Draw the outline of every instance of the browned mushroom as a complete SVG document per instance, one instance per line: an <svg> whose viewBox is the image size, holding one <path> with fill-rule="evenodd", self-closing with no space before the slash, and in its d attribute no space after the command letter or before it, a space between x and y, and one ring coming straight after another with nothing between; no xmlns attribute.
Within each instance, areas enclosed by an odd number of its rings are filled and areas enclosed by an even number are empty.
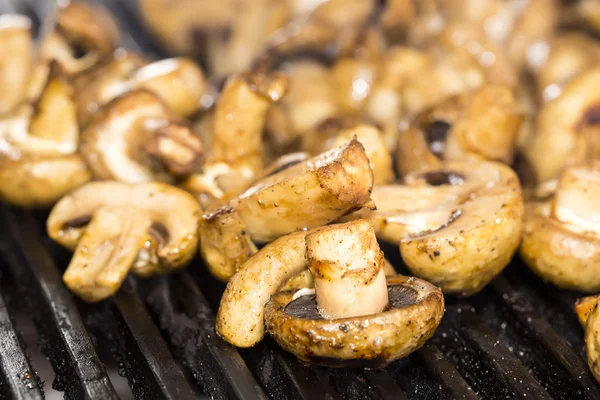
<svg viewBox="0 0 600 400"><path fill-rule="evenodd" d="M183 190L161 183L140 184L134 186L117 182L93 182L74 191L59 201L53 209L48 219L47 230L51 238L75 253L63 278L67 286L86 301L95 302L113 295L119 288L131 269L138 274L145 276L172 271L186 265L196 253L198 239L197 232L200 209L194 198Z"/></svg>
<svg viewBox="0 0 600 400"><path fill-rule="evenodd" d="M524 234L520 252L529 267L544 279L560 287L587 292L600 292L600 279L596 270L600 262L600 229L598 225L598 216L600 212L597 206L597 195L600 189L600 165L596 162L592 164L567 169L561 175L553 195L548 198L528 204L525 215Z"/></svg>
<svg viewBox="0 0 600 400"><path fill-rule="evenodd" d="M392 361L406 356L423 345L433 334L443 315L444 303L441 291L425 281L401 276L390 277L386 280L382 266L383 254L379 249L373 230L369 223L364 220L318 228L306 235L306 246L308 265L315 281L315 296L307 295L302 292L279 292L267 304L265 310L265 321L267 330L282 347L306 362L336 366L366 366L379 369Z"/></svg>

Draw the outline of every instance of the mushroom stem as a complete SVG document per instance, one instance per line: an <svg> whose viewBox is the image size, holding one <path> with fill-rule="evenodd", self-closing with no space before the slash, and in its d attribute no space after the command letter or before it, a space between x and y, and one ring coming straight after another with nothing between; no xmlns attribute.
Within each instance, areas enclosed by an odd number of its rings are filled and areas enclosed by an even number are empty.
<svg viewBox="0 0 600 400"><path fill-rule="evenodd" d="M65 284L74 292L87 301L98 301L111 296L118 290L136 260L139 251L147 235L148 224L132 206L127 208L107 209L102 208L95 212L77 247L70 264L63 277Z"/></svg>
<svg viewBox="0 0 600 400"><path fill-rule="evenodd" d="M306 240L307 257L310 270L314 278L316 296L319 313L326 319L346 318L373 314L381 312L388 305L388 292L385 277L383 252L380 251L373 228L367 220L359 220L346 223L323 227L307 235Z"/></svg>

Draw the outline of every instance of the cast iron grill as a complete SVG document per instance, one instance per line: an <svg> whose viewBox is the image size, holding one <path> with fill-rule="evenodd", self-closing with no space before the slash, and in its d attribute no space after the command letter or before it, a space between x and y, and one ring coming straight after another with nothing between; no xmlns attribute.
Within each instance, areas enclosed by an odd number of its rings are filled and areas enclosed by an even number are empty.
<svg viewBox="0 0 600 400"><path fill-rule="evenodd" d="M117 392L106 369L115 366L128 383L134 397L144 399L238 398L243 399L289 398L296 399L475 399L479 398L600 399L600 388L587 368L583 351L583 332L571 308L578 294L547 286L526 270L518 260L480 294L467 299L448 298L446 315L434 338L421 350L381 371L341 370L305 365L281 350L268 338L253 349L239 350L218 339L214 331L214 314L224 286L209 275L197 260L185 271L169 277L143 281L128 280L115 298L98 305L84 304L73 297L62 284L61 275L69 260L69 255L51 243L44 232L44 216L0 206L0 284L0 398L43 399L45 387L39 379L24 342L16 315L33 320L39 338L38 347L51 363L55 376L52 387L65 393L67 398L114 399L130 395ZM133 0L104 0L103 4L120 20L124 47L152 54L161 54L144 33L136 16ZM17 12L28 14L39 27L49 9L49 4L41 0L0 0L0 13ZM383 248L395 264L402 270L397 248Z"/></svg>

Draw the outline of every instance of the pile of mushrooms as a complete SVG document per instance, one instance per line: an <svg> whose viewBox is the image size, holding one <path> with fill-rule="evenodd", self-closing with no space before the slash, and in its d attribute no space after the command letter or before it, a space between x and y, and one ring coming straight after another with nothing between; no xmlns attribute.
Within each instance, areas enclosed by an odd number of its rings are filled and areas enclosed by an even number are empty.
<svg viewBox="0 0 600 400"><path fill-rule="evenodd" d="M444 295L468 296L483 290L510 262L518 248L525 263L542 278L562 288L599 293L600 231L594 197L600 183L600 82L598 30L598 9L592 0L565 5L557 0L376 1L372 0L180 0L176 8L167 0L142 0L140 13L149 30L174 57L158 60L120 48L118 26L104 9L73 0L59 6L54 21L34 45L30 19L15 15L0 16L0 199L20 207L52 208L47 224L48 236L74 253L63 282L80 298L93 303L113 296L130 273L143 277L169 273L187 265L197 252L211 275L227 284L217 315L217 334L237 347L255 346L267 332L285 349L302 360L323 365L381 367L418 349L432 336L444 313ZM595 297L579 304L580 315L587 313L586 343L590 367L598 377ZM412 277L399 276L380 250L377 239L395 245ZM189 56L200 57L204 70Z"/></svg>

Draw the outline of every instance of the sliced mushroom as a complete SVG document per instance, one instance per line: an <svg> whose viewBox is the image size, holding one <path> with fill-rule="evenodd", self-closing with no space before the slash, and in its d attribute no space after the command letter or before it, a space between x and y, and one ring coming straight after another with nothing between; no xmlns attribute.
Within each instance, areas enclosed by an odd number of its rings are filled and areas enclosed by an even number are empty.
<svg viewBox="0 0 600 400"><path fill-rule="evenodd" d="M203 170L192 176L183 184L185 188L200 197L204 195L219 199L238 194L245 190L263 171L263 158L262 134L269 106L281 98L287 89L287 78L279 73L252 72L231 77L224 88L212 118L212 131L210 135L210 147L206 164Z"/></svg>
<svg viewBox="0 0 600 400"><path fill-rule="evenodd" d="M40 57L43 64L52 61L58 62L64 71L71 75L82 72L92 67L111 54L118 44L119 38L118 28L110 15L102 7L89 5L82 2L72 1L58 8L55 18L55 27L44 36L40 48Z"/></svg>
<svg viewBox="0 0 600 400"><path fill-rule="evenodd" d="M445 293L457 293L468 295L479 291L504 269L512 257L519 243L522 228L523 202L518 178L509 167L495 162L457 162L444 165L443 169L414 172L406 177L406 185L376 186L371 194L378 210L360 210L345 219L368 218L374 227L380 239L399 244L402 258L412 273L441 287Z"/></svg>
<svg viewBox="0 0 600 400"><path fill-rule="evenodd" d="M168 110L156 95L146 91L140 90L130 92L111 101L104 109L101 116L82 133L81 142L81 153L97 179L113 179L129 183L140 183L155 180L172 181L170 174L187 175L199 170L204 158L202 142L185 123L172 120Z"/></svg>
<svg viewBox="0 0 600 400"><path fill-rule="evenodd" d="M115 294L131 269L139 275L146 276L172 271L183 267L192 259L197 249L197 232L200 213L198 204L190 194L166 184L154 183L132 185L116 182L94 182L77 189L59 201L53 209L47 221L47 231L51 238L75 253L63 277L65 284L80 297L87 301L94 302L102 300Z"/></svg>
<svg viewBox="0 0 600 400"><path fill-rule="evenodd" d="M99 110L106 104L117 97L134 90L142 89L150 91L160 97L167 107L179 117L188 117L199 109L201 99L207 89L204 75L200 67L193 61L184 57L166 59L149 63L137 54L131 53L117 55L111 62L96 69L91 74L80 79L79 86L80 95L78 96L79 118L83 125L88 124Z"/></svg>
<svg viewBox="0 0 600 400"><path fill-rule="evenodd" d="M355 138L365 147L365 151L370 161L370 165L373 172L375 185L385 184L393 181L395 177L391 155L388 151L382 134L380 130L373 126L356 119L348 118L329 119L319 126L319 128L308 133L303 138L303 145L306 150L311 150L315 155L342 145Z"/></svg>
<svg viewBox="0 0 600 400"><path fill-rule="evenodd" d="M600 382L600 309L598 306L598 302L595 301L585 324L585 347L588 365L596 380Z"/></svg>
<svg viewBox="0 0 600 400"><path fill-rule="evenodd" d="M270 140L276 150L285 149L293 144L307 132L315 128L326 120L335 116L339 110L335 97L335 91L327 67L313 61L298 61L289 65L284 69L290 78L290 85L289 90L280 103L274 106L269 113L267 123L267 133Z"/></svg>
<svg viewBox="0 0 600 400"><path fill-rule="evenodd" d="M258 0L250 3L233 0L207 0L199 2L194 0L179 1L176 7L166 0L142 0L140 4L140 12L150 29L168 50L179 54L190 53L203 57L212 74L222 77L248 69L270 34L281 27L289 19L290 8L287 2L272 0Z"/></svg>
<svg viewBox="0 0 600 400"><path fill-rule="evenodd" d="M577 315L579 321L584 328L589 317L597 302L600 297L600 295L591 295L578 299L575 305L575 311Z"/></svg>
<svg viewBox="0 0 600 400"><path fill-rule="evenodd" d="M536 172L537 178L541 182L557 177L565 167L583 163L598 156L599 152L598 145L600 102L600 93L594 88L600 83L600 67L595 67L585 71L565 86L560 96L542 106L537 116L537 133L533 138L528 156Z"/></svg>
<svg viewBox="0 0 600 400"><path fill-rule="evenodd" d="M462 160L466 157L474 157L511 163L514 154L517 135L523 117L514 95L507 86L487 85L471 93L453 97L418 115L409 128L401 134L398 146L398 166L402 175L423 168L440 167L442 160Z"/></svg>
<svg viewBox="0 0 600 400"><path fill-rule="evenodd" d="M597 269L600 264L600 210L597 205L597 195L600 189L600 165L594 164L569 168L561 174L554 195L547 200L530 203L526 208L523 240L520 251L522 256L529 268L546 280L560 287L587 292L600 292L600 278L597 273Z"/></svg>
<svg viewBox="0 0 600 400"><path fill-rule="evenodd" d="M567 33L554 37L547 45L547 56L535 72L538 97L543 103L554 99L560 95L564 86L586 70L593 67L600 59L600 46L597 41L586 35L581 33Z"/></svg>
<svg viewBox="0 0 600 400"><path fill-rule="evenodd" d="M398 275L385 279L382 266L383 256L376 241L374 233L368 222L364 220L318 228L306 236L306 250L310 270L315 280L315 296L299 292L281 292L272 297L265 307L265 319L266 329L283 348L306 362L339 367L344 366L365 366L373 368L380 368L395 360L406 356L423 345L433 334L440 322L444 311L444 302L441 290L422 280Z"/></svg>
<svg viewBox="0 0 600 400"><path fill-rule="evenodd" d="M25 103L16 109L11 116L0 120L0 196L13 204L23 207L46 207L51 205L66 193L90 180L91 175L81 157L76 153L78 142L79 130L76 119L76 112L70 85L60 77L52 76L44 88L41 96L35 104Z"/></svg>
<svg viewBox="0 0 600 400"><path fill-rule="evenodd" d="M298 231L277 239L268 244L241 266L238 272L230 279L222 296L217 315L216 326L216 332L226 341L238 347L252 347L264 338L264 309L267 302L289 278L306 269L306 248L305 241L306 231Z"/></svg>
<svg viewBox="0 0 600 400"><path fill-rule="evenodd" d="M8 14L0 16L0 86L2 90L0 97L0 116L12 111L26 96L33 65L33 43L31 39L31 21L25 16Z"/></svg>
<svg viewBox="0 0 600 400"><path fill-rule="evenodd" d="M255 245L250 238L244 224L237 213L233 209L225 207L220 209L214 213L205 215L201 218L199 227L200 249L200 253L208 269L215 277L226 282L233 276L244 263L258 251Z"/></svg>
<svg viewBox="0 0 600 400"><path fill-rule="evenodd" d="M362 207L368 202L373 183L373 175L363 146L355 139L346 144L260 180L242 194L232 199L229 204L239 215L244 222L251 238L256 242L268 242L276 238L299 229L310 229L330 222L349 212Z"/></svg>

